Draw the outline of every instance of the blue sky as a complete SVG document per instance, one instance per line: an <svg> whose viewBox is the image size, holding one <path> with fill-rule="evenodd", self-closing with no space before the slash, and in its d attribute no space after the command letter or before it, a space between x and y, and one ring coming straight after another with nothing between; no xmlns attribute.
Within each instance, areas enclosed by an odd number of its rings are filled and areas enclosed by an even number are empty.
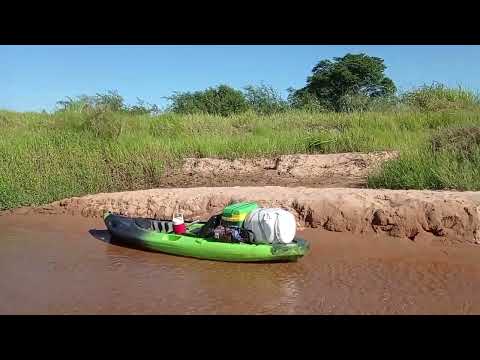
<svg viewBox="0 0 480 360"><path fill-rule="evenodd" d="M175 91L189 91L203 89L223 83L239 88L252 84L270 84L285 96L287 87L302 87L314 64L320 60L344 55L348 52L355 53L364 52L369 55L383 58L387 67L387 75L393 79L399 89L403 90L435 81L451 86L461 85L476 91L480 90L480 46L358 46L296 46L292 45L278 46L259 45L253 46L202 46L96 46L0 46L0 108L21 111L53 110L56 102L66 97L84 94L90 95L112 89L117 89L129 105L135 103L137 97L162 106L167 104L162 97L170 95Z"/></svg>

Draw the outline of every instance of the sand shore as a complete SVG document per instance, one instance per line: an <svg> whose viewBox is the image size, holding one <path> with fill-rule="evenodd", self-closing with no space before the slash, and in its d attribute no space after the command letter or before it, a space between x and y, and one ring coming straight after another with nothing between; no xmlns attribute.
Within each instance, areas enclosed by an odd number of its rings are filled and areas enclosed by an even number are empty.
<svg viewBox="0 0 480 360"><path fill-rule="evenodd" d="M262 186L260 187L226 187L170 188L99 194L62 200L45 206L21 208L5 212L2 214L59 214L80 215L86 217L100 217L107 210L130 216L161 218L171 218L174 211L182 211L187 220L205 219L214 214L230 203L241 201L256 201L263 207L282 207L292 212L296 217L300 228L319 228L337 232L347 232L363 234L380 233L395 237L399 237L414 241L423 235L431 235L440 242L456 242L472 244L480 243L480 192L466 192L362 189Z"/></svg>

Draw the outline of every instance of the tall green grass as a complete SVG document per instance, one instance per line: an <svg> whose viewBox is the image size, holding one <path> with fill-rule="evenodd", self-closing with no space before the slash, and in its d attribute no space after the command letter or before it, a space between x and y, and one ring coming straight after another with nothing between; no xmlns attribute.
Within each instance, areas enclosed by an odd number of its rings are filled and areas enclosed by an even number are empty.
<svg viewBox="0 0 480 360"><path fill-rule="evenodd" d="M434 83L430 85L425 85L417 89L412 90L402 95L400 99L401 102L423 111L432 111L468 109L478 109L480 100L478 94L468 89L464 89L461 87L455 88L451 88L439 83Z"/></svg>
<svg viewBox="0 0 480 360"><path fill-rule="evenodd" d="M406 148L399 158L386 164L376 173L371 175L368 180L369 187L380 187L394 189L429 189L440 190L444 189L459 190L480 190L480 127L477 121L471 118L466 118L464 122L451 124L446 127L441 127L429 132L429 139L418 147Z"/></svg>
<svg viewBox="0 0 480 360"><path fill-rule="evenodd" d="M0 112L0 209L48 203L62 198L92 193L150 188L160 186L160 177L166 168L177 165L184 157L215 157L228 158L268 156L295 153L324 153L390 150L401 150L401 159L390 162L379 172L370 176L369 183L371 187L480 189L478 174L480 154L475 147L469 150L469 157L461 157L447 146L433 150L431 137L444 129L480 126L480 111L475 109L432 112L421 110L404 109L397 111L391 110L380 112L323 113L295 110L269 115L261 115L249 112L226 117L206 115L180 115L169 113L156 116L108 112L89 112L63 111L52 114Z"/></svg>

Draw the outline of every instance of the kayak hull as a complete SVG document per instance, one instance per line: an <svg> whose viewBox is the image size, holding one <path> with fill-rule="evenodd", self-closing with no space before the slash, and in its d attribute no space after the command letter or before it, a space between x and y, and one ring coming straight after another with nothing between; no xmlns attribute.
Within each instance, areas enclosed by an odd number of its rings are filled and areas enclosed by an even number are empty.
<svg viewBox="0 0 480 360"><path fill-rule="evenodd" d="M189 226L186 234L178 235L172 232L159 231L152 228L153 221L148 219L130 218L110 213L107 213L104 218L105 224L115 240L131 245L154 251L175 255L209 260L235 262L263 262L296 261L307 253L309 249L308 242L299 238L295 239L294 243L286 245L280 244L267 244L227 243L195 236L195 232L201 228L203 224L193 224Z"/></svg>

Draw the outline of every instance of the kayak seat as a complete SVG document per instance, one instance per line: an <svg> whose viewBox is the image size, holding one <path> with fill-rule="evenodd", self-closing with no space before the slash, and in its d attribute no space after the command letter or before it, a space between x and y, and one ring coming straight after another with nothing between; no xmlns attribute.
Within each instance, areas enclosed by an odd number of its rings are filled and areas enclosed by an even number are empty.
<svg viewBox="0 0 480 360"><path fill-rule="evenodd" d="M173 232L173 222L171 221L165 221L146 219L142 218L138 218L134 220L136 225L141 228L147 230L159 232L164 232L168 233Z"/></svg>
<svg viewBox="0 0 480 360"><path fill-rule="evenodd" d="M153 230L160 232L164 232L169 233L173 232L173 222L171 221L163 221L153 220L152 223Z"/></svg>

